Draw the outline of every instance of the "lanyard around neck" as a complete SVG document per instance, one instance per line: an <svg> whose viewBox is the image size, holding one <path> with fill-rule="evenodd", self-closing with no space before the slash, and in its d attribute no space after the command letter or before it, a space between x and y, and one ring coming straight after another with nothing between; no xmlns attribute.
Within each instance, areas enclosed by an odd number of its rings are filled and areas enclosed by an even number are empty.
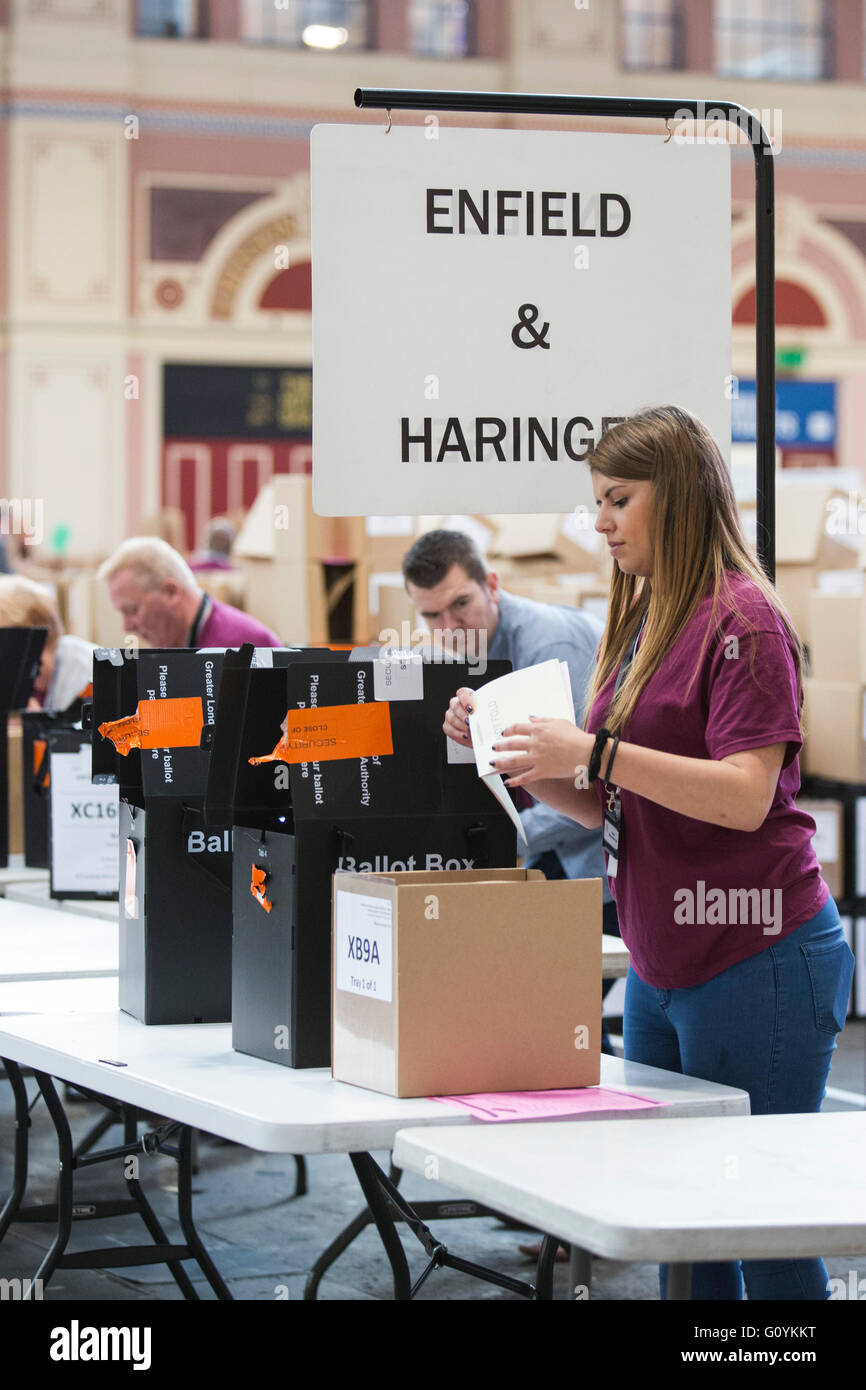
<svg viewBox="0 0 866 1390"><path fill-rule="evenodd" d="M615 699L626 677L634 656L638 641L645 625L648 609L644 615L621 664L611 700Z"/></svg>

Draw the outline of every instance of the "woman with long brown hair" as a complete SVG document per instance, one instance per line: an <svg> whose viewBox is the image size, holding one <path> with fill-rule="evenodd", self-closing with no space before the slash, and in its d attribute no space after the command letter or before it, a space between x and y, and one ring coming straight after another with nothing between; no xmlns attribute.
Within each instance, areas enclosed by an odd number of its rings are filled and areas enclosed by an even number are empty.
<svg viewBox="0 0 866 1390"><path fill-rule="evenodd" d="M728 469L712 436L696 418L674 406L643 410L605 433L590 461L598 513L596 524L614 558L608 619L588 697L587 729L544 718L509 728L498 743L498 769L538 798L587 826L602 826L608 873L631 960L624 1009L625 1058L745 1089L754 1114L820 1110L836 1036L844 1023L854 963L811 844L815 822L796 807L803 728L802 647L789 618L743 537ZM744 1277L749 1299L827 1299L827 1273L820 1259L696 1265L692 1298L741 1299ZM473 692L463 689L451 703L443 726L451 738L467 743Z"/></svg>

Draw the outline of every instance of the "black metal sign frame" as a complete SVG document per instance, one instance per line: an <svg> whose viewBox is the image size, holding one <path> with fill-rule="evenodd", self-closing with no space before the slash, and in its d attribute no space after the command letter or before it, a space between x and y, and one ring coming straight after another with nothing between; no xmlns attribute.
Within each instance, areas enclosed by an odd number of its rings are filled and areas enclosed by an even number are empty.
<svg viewBox="0 0 866 1390"><path fill-rule="evenodd" d="M458 111L489 114L579 116L630 118L682 119L688 115L697 120L720 114L748 136L755 160L756 292L756 330L757 554L771 581L775 578L775 382L774 211L774 159L771 141L759 119L738 102L701 99L635 98L578 95L357 88L354 97L356 107L390 110Z"/></svg>

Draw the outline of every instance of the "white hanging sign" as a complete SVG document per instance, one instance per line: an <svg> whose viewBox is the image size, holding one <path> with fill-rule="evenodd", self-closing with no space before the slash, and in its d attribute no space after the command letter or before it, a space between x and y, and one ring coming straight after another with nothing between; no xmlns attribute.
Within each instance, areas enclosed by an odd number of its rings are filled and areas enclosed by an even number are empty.
<svg viewBox="0 0 866 1390"><path fill-rule="evenodd" d="M595 512L587 460L608 423L649 404L675 403L700 416L729 456L731 348L730 147L666 142L662 136L396 126L386 135L383 125L317 125L312 134L313 359L313 507L322 515L567 512L582 502Z"/></svg>

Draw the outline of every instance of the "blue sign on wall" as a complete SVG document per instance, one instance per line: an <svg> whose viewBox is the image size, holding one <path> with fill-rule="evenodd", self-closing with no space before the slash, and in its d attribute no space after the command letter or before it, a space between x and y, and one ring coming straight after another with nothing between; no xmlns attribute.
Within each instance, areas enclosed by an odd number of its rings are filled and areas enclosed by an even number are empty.
<svg viewBox="0 0 866 1390"><path fill-rule="evenodd" d="M776 443L780 448L827 449L834 447L836 442L836 384L832 382L813 382L798 380L780 380L776 385ZM756 382L739 380L738 394L732 398L732 442L754 443L756 439Z"/></svg>

